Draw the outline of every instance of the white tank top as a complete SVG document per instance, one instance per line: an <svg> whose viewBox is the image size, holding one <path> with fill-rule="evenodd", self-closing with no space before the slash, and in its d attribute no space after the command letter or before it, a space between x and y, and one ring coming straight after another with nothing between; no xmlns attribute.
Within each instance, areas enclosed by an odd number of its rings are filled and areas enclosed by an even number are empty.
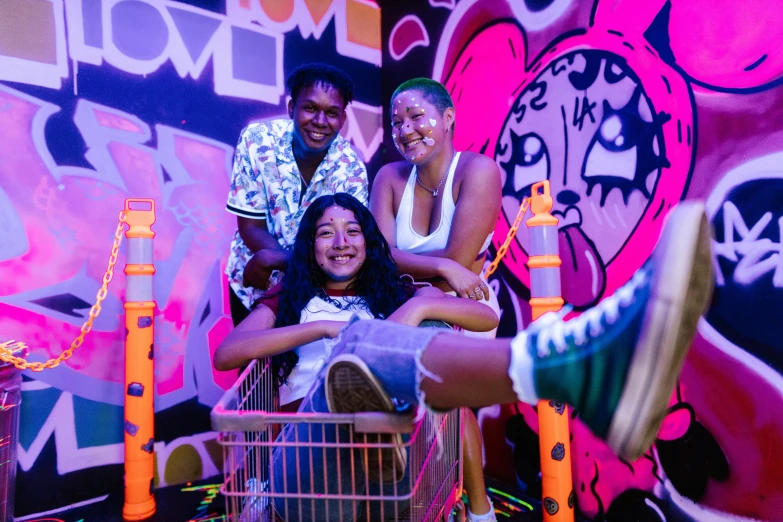
<svg viewBox="0 0 783 522"><path fill-rule="evenodd" d="M412 226L412 218L414 199L414 192L416 181L416 166L413 167L402 196L396 217L396 248L415 254L422 254L432 251L446 248L456 207L453 197L453 181L460 154L458 151L452 160L443 189L442 205L439 225L435 231L426 236L422 236L415 231ZM480 251L480 255L484 253L490 245L493 233L489 233Z"/></svg>
<svg viewBox="0 0 783 522"><path fill-rule="evenodd" d="M280 405L284 405L302 398L306 395L324 364L328 354L325 342L322 338L294 349L299 359L288 377L287 382L279 388ZM347 297L331 297L333 301L340 303L342 307L337 306L316 296L303 309L300 316L300 324L312 322L319 320L348 321L353 315L357 315L362 319L374 319L372 313L367 308L354 306L344 309L355 298Z"/></svg>

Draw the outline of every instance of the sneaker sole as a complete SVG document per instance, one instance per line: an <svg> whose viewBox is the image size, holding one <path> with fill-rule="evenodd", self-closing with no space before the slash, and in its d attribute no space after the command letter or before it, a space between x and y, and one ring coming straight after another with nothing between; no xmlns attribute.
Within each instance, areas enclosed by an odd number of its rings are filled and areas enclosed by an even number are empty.
<svg viewBox="0 0 783 522"><path fill-rule="evenodd" d="M646 309L643 326L631 364L625 386L609 429L607 441L614 452L630 461L636 460L652 446L668 410L668 405L697 328L698 321L709 303L714 284L712 271L711 234L702 202L682 202L672 211L653 254L656 262L649 303Z"/></svg>
<svg viewBox="0 0 783 522"><path fill-rule="evenodd" d="M351 354L345 354L334 358L327 369L326 384L326 398L329 411L335 413L381 412L388 413L396 412L393 402L380 383L361 359ZM384 484L398 482L403 478L407 462L407 453L404 447L402 437L398 434L386 434L370 435L354 433L354 443L379 443L384 444L393 443L396 447L380 450L380 467L378 463L378 451L367 450L365 467L368 478L374 482Z"/></svg>

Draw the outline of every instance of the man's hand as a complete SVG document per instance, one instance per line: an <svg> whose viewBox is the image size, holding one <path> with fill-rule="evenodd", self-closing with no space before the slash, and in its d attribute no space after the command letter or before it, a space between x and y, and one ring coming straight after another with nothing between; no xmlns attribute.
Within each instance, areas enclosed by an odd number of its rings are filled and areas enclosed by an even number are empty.
<svg viewBox="0 0 783 522"><path fill-rule="evenodd" d="M243 285L246 287L252 287L267 291L271 274L275 270L284 269L288 258L288 253L280 249L261 249L255 253L253 257L248 262L245 268L243 276Z"/></svg>

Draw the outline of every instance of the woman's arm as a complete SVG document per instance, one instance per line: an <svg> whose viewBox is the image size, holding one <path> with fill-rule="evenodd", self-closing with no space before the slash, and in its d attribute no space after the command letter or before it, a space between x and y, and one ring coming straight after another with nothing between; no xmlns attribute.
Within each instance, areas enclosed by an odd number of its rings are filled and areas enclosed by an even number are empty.
<svg viewBox="0 0 783 522"><path fill-rule="evenodd" d="M467 330L480 332L489 331L497 327L499 323L499 319L495 312L487 305L475 301L464 299L458 299L446 294L435 288L419 289L415 295L390 316L388 320L402 324L417 325L426 319L441 320L461 327Z"/></svg>
<svg viewBox="0 0 783 522"><path fill-rule="evenodd" d="M334 321L318 321L278 328L274 328L275 316L271 309L263 305L258 305L251 314L229 333L216 349L213 363L216 370L225 371L242 367L252 360L276 355L325 337L334 338L345 323Z"/></svg>
<svg viewBox="0 0 783 522"><path fill-rule="evenodd" d="M470 293L481 284L480 278L468 268L474 262L480 246L476 247L476 254L472 260L464 265L447 256L447 250L431 252L426 255L415 254L396 248L396 217L394 213L394 196L392 182L397 173L394 164L389 164L381 168L376 176L370 198L370 209L382 233L391 247L393 257L400 273L408 274L418 280L437 278L442 278L462 297L470 297Z"/></svg>
<svg viewBox="0 0 783 522"><path fill-rule="evenodd" d="M500 173L497 165L491 158L466 151L462 156L468 156L468 161L465 167L466 171L460 186L453 219L446 248L441 255L456 261L466 267L470 267L476 259L487 237L495 228L502 203L502 190Z"/></svg>

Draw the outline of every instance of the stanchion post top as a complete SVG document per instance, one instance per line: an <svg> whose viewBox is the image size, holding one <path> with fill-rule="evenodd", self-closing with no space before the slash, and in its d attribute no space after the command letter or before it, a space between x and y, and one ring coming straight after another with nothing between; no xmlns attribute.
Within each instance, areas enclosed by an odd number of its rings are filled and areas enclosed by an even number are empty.
<svg viewBox="0 0 783 522"><path fill-rule="evenodd" d="M153 238L155 234L151 229L156 219L155 212L155 203L153 199L147 198L128 198L125 200L124 215L125 222L128 224L128 229L125 234L127 238Z"/></svg>
<svg viewBox="0 0 783 522"><path fill-rule="evenodd" d="M550 192L550 187L548 179L540 182L533 184L531 190L530 205L530 209L534 216L526 220L526 225L530 227L548 225L553 226L558 224L558 219L550 214L553 207L553 201Z"/></svg>

